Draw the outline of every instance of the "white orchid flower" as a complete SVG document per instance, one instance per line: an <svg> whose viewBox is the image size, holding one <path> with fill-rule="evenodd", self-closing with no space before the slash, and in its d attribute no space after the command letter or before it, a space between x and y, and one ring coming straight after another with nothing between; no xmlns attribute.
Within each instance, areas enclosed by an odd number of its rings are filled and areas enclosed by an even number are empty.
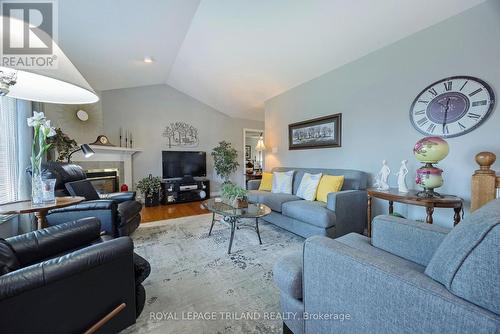
<svg viewBox="0 0 500 334"><path fill-rule="evenodd" d="M51 122L50 120L46 120L41 126L41 128L46 137L51 137L57 134L54 127L51 127Z"/></svg>
<svg viewBox="0 0 500 334"><path fill-rule="evenodd" d="M39 126L45 124L46 120L45 116L43 112L41 112L33 111L34 115L33 116L28 118L27 121L28 126L30 127L34 127Z"/></svg>

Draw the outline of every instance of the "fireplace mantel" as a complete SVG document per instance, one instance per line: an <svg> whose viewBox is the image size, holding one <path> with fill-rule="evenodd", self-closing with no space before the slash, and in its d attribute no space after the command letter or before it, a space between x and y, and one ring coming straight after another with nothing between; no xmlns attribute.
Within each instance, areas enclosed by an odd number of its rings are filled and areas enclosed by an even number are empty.
<svg viewBox="0 0 500 334"><path fill-rule="evenodd" d="M94 145L88 145L93 149L95 153L92 157L86 158L83 156L82 152L78 152L73 155L72 161L76 162L81 161L87 161L85 162L95 161L104 162L102 161L111 162L123 162L124 168L123 172L124 178L123 182L129 186L129 189L133 189L132 166L132 159L134 154L143 151L139 148L130 148L110 146Z"/></svg>

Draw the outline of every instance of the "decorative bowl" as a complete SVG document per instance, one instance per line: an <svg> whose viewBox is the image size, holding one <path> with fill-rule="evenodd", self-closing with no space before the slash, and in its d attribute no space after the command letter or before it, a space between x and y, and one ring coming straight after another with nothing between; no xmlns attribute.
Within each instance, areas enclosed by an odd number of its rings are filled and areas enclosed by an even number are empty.
<svg viewBox="0 0 500 334"><path fill-rule="evenodd" d="M447 142L443 139L439 137L431 136L433 137L426 137L418 141L415 145L413 151L416 159L424 163L436 163L444 159L448 155L449 151L449 146Z"/></svg>

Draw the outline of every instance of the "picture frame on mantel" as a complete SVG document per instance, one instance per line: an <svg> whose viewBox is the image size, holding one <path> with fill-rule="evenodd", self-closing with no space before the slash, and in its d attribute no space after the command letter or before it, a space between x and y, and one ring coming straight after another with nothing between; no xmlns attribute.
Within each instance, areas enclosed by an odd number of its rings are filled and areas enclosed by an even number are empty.
<svg viewBox="0 0 500 334"><path fill-rule="evenodd" d="M330 115L305 121L289 124L289 150L315 149L324 148L332 148L341 147L342 123L342 116L341 112L336 114Z"/></svg>

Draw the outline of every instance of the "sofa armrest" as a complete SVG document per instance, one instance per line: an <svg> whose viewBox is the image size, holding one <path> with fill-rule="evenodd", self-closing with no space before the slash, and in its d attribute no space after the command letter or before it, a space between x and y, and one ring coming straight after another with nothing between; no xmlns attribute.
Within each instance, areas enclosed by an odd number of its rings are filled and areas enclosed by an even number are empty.
<svg viewBox="0 0 500 334"><path fill-rule="evenodd" d="M382 215L374 218L372 225L372 233L371 242L373 246L422 265L427 266L434 253L450 230L450 229L438 226L387 215Z"/></svg>
<svg viewBox="0 0 500 334"><path fill-rule="evenodd" d="M77 204L65 207L49 210L49 214L55 213L59 213L79 211L107 210L116 210L118 205L115 201L108 199L101 199L99 200L94 200L84 201Z"/></svg>
<svg viewBox="0 0 500 334"><path fill-rule="evenodd" d="M88 245L99 238L101 226L99 220L95 218L86 218L31 232L7 239L6 240L15 252L18 259L23 266L29 265L44 259L66 251L75 249L85 245Z"/></svg>
<svg viewBox="0 0 500 334"><path fill-rule="evenodd" d="M367 217L367 192L363 190L347 190L343 191L329 193L327 197L327 208L335 212L336 217L335 232L335 237L339 237L345 234L353 232L363 234L366 225Z"/></svg>
<svg viewBox="0 0 500 334"><path fill-rule="evenodd" d="M0 277L0 312L2 319L10 319L2 322L2 333L31 333L40 332L40 328L50 328L50 333L83 333L121 303L125 303L126 307L106 324L106 332L117 333L135 322L135 284L133 264L133 245L129 237L116 239L82 249L66 255L33 265L7 274ZM23 318L22 314L30 314L29 321Z"/></svg>
<svg viewBox="0 0 500 334"><path fill-rule="evenodd" d="M258 190L260 186L261 182L261 180L257 180L259 179L255 180L249 180L247 183L247 189L250 190Z"/></svg>
<svg viewBox="0 0 500 334"><path fill-rule="evenodd" d="M101 230L106 231L106 233L112 236L117 235L118 209L118 203L112 200L92 200L79 203L68 207L50 210L46 218L47 222L50 226L58 225L68 221L77 220L82 218L93 217L97 218L101 223Z"/></svg>
<svg viewBox="0 0 500 334"><path fill-rule="evenodd" d="M134 191L127 191L125 192L121 192L111 193L101 194L99 195L101 199L105 199L112 200L118 203L135 200L136 196L136 192Z"/></svg>
<svg viewBox="0 0 500 334"><path fill-rule="evenodd" d="M401 333L495 333L498 325L498 316L450 293L445 287L424 274L421 266L376 249L369 246L360 250L341 242L324 237L312 237L306 240L304 248L304 296L305 312L310 315L331 314L349 315L350 320L343 321L324 318L305 321L306 333L365 333L369 327L369 332L390 334Z"/></svg>

